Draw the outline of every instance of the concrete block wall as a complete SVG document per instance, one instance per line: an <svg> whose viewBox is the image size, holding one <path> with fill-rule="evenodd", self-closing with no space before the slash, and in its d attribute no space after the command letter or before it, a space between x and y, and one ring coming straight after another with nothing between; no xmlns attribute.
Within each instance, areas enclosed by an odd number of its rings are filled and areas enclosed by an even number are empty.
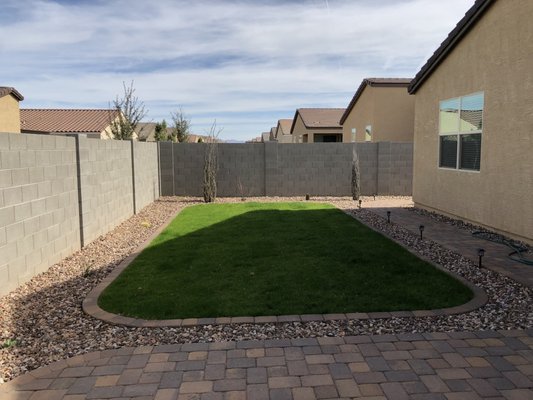
<svg viewBox="0 0 533 400"><path fill-rule="evenodd" d="M235 144L219 144L218 158L219 168L217 176L218 196L301 196L308 194L315 196L351 196L351 168L354 143L328 143L284 144L269 142L267 143ZM360 166L362 195L384 194L410 195L412 182L412 143L356 143ZM162 195L201 196L202 190L205 144L160 143L160 159L161 191Z"/></svg>
<svg viewBox="0 0 533 400"><path fill-rule="evenodd" d="M80 155L80 167L81 207L83 222L83 238L85 244L106 233L125 220L134 213L133 202L132 161L131 141L103 140L91 139L79 137Z"/></svg>
<svg viewBox="0 0 533 400"><path fill-rule="evenodd" d="M113 228L134 214L134 200L137 212L159 197L158 145L154 143L90 139L82 137L1 133L0 138L0 296L8 292ZM135 198L133 191L135 181Z"/></svg>
<svg viewBox="0 0 533 400"><path fill-rule="evenodd" d="M163 196L172 196L177 193L174 188L174 181L175 177L174 170L173 153L174 147L172 142L158 142L159 150L159 170L160 194Z"/></svg>
<svg viewBox="0 0 533 400"><path fill-rule="evenodd" d="M161 168L165 175L165 181L162 174L162 185L169 184L168 189L162 190L162 194L167 192L169 196L174 194L184 196L203 196L203 191L202 187L203 181L203 171L205 151L205 144L185 143L160 143L161 149L161 154L163 154L163 148L168 155L166 148L170 145L170 159L167 155L164 160L161 156L162 166L165 161L171 165L170 169L166 166ZM169 171L171 175L166 175Z"/></svg>
<svg viewBox="0 0 533 400"><path fill-rule="evenodd" d="M268 169L277 168L276 183L269 186L271 191L266 195L275 196L302 196L306 194L313 196L319 195L340 196L345 196L350 194L352 146L347 146L340 143L309 143L304 145L300 144L285 144L277 145L277 165L268 164ZM266 147L273 150L273 147Z"/></svg>
<svg viewBox="0 0 533 400"><path fill-rule="evenodd" d="M378 145L378 164L377 193L385 195L412 195L412 190L413 153L413 146L409 143L401 143L381 142L376 144Z"/></svg>
<svg viewBox="0 0 533 400"><path fill-rule="evenodd" d="M135 203L137 212L149 204L156 200L159 196L158 152L157 143L141 142L130 142L133 146L134 161L135 193Z"/></svg>
<svg viewBox="0 0 533 400"><path fill-rule="evenodd" d="M0 295L4 294L27 281L32 277L80 248L77 178L75 139L67 137L2 133L0 137Z"/></svg>
<svg viewBox="0 0 533 400"><path fill-rule="evenodd" d="M251 144L218 144L218 158L217 191L219 196L237 196L242 197L261 196L265 195L265 149L264 145L257 143ZM204 173L201 167L200 172ZM202 147L208 146L204 144Z"/></svg>
<svg viewBox="0 0 533 400"><path fill-rule="evenodd" d="M389 194L402 195L412 195L413 177L413 145L409 143L391 143L391 147L390 160L391 168L389 176L390 183L389 184Z"/></svg>

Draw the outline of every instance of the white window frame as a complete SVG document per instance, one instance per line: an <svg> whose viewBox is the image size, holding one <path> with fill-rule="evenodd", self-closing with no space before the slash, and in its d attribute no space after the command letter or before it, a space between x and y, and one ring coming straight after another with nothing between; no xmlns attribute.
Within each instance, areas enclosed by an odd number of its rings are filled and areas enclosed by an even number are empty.
<svg viewBox="0 0 533 400"><path fill-rule="evenodd" d="M438 142L439 156L437 162L439 170L440 169L458 171L475 173L479 173L480 170L462 169L460 167L461 136L464 135L479 134L483 137L484 117L485 103L485 95L484 91L480 91L461 96L440 100L438 104L439 122L439 129L438 127L439 138ZM462 110L463 98L478 95L483 95L483 109L481 115L482 129L473 131L463 132L461 130L461 121L460 114ZM458 108L459 116L457 122L458 126L456 131L448 132L442 132L441 125L441 103L445 101L450 101L452 100L459 100L459 110ZM440 166L441 148L441 142L440 140L441 136L457 136L457 141L456 168ZM481 169L481 162L480 164L480 169Z"/></svg>

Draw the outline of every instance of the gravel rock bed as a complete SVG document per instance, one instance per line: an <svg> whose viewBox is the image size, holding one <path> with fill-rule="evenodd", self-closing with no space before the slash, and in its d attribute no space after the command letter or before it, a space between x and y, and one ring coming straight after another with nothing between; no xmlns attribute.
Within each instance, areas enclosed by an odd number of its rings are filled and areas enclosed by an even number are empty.
<svg viewBox="0 0 533 400"><path fill-rule="evenodd" d="M297 323L212 325L172 328L136 328L116 326L97 320L84 314L81 308L82 300L106 275L172 215L187 205L197 203L199 199L181 198L163 198L149 206L110 232L0 299L0 346L8 340L16 340L16 345L0 349L0 383L10 380L23 373L58 360L93 351L129 346L237 340L295 338L326 336L496 329L512 329L533 327L533 309L530 290L507 278L489 270L481 269L465 258L427 240L420 241L417 236L394 224L387 224L385 220L366 209L355 209L355 203L347 198L312 198L318 201L329 201L341 209L390 236L484 289L490 299L485 306L473 312L454 316L333 321ZM299 198L251 198L246 200L269 201L303 200ZM219 200L222 201L240 202L240 198Z"/></svg>

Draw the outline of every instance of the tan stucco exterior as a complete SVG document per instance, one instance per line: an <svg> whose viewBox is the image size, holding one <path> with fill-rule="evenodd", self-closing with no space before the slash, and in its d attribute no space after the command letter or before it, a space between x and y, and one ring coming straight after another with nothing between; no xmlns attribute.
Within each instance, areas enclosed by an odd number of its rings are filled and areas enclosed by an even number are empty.
<svg viewBox="0 0 533 400"><path fill-rule="evenodd" d="M20 115L19 102L16 98L11 95L8 95L0 97L0 132L16 133L20 133Z"/></svg>
<svg viewBox="0 0 533 400"><path fill-rule="evenodd" d="M293 143L315 143L315 135L342 135L342 128L310 128L306 127L299 113L298 113L295 118L294 126L291 133Z"/></svg>
<svg viewBox="0 0 533 400"><path fill-rule="evenodd" d="M532 0L499 0L494 3L456 47L418 89L415 98L416 104L414 154L414 178L413 197L416 205L461 218L493 229L499 232L533 243L533 26L531 19L533 4ZM482 134L480 172L472 172L439 168L439 101L469 94L484 91L483 130Z"/></svg>
<svg viewBox="0 0 533 400"><path fill-rule="evenodd" d="M406 86L398 87L371 86L367 85L346 118L343 124L343 142L353 142L352 129L356 128L356 142L362 142L366 141L365 134L365 127L371 126L372 136L370 141L377 142L385 141L400 142L412 142L414 129L414 113L415 101L414 96L409 96Z"/></svg>

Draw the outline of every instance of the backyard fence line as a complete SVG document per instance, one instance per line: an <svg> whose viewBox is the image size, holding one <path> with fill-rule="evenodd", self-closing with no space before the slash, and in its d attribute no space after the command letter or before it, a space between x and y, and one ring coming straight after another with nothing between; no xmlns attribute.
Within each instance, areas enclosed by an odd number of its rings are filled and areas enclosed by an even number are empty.
<svg viewBox="0 0 533 400"><path fill-rule="evenodd" d="M110 141L91 139L77 135L73 137L63 136L1 133L0 138L0 295L5 294L62 259L75 252L101 235L106 233L159 197L158 156L158 144L127 141Z"/></svg>
<svg viewBox="0 0 533 400"><path fill-rule="evenodd" d="M161 142L155 143L90 139L77 135L72 136L1 133L0 138L0 295L5 294L112 229L161 196L179 195L202 196L203 171L205 144L196 144ZM256 144L222 144L217 145L219 165L217 175L218 195L232 197L317 195L350 196L351 166L353 144L343 143L295 144L262 143ZM378 194L410 195L412 182L412 143L362 143L357 145L360 162L362 192L367 195Z"/></svg>
<svg viewBox="0 0 533 400"><path fill-rule="evenodd" d="M266 143L226 144L222 143L218 145L218 153L219 167L217 175L218 194L222 196L235 197L266 196L303 196L307 194L317 196L351 196L351 168L354 143L328 143L284 144L273 142ZM379 143L356 143L360 164L362 195L412 195L413 143L401 143L381 142ZM202 196L202 190L205 144L196 144L160 142L160 170L162 195Z"/></svg>

